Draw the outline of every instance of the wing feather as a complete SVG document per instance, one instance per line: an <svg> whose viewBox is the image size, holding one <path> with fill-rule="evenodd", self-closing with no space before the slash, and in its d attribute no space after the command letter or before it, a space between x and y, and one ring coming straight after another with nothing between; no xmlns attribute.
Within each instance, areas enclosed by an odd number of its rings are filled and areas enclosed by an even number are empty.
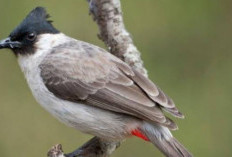
<svg viewBox="0 0 232 157"><path fill-rule="evenodd" d="M41 75L48 90L58 97L64 100L92 105L107 110L127 114L143 119L159 123L164 125L172 129L176 128L176 124L165 116L162 111L162 108L174 115L178 117L181 113L176 108L172 100L168 97L150 80L135 70L119 59L97 47L86 43L85 42L83 47L83 42L77 42L78 46L71 47L67 44L58 46L48 55L43 60L40 65Z"/></svg>

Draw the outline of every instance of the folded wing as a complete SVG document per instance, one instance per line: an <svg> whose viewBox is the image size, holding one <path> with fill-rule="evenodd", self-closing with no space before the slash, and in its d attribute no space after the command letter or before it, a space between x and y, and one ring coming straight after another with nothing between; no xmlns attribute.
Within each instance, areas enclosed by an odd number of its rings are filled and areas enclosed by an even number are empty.
<svg viewBox="0 0 232 157"><path fill-rule="evenodd" d="M111 54L106 52L102 49L84 42L76 42L75 46L65 45L61 45L56 48L48 55L44 59L40 65L41 75L48 90L58 97L65 100L90 105L111 111L130 115L142 119L159 123L168 127L171 129L176 129L177 127L173 121L163 115L162 109L178 117L184 117L176 108L172 100L161 91L154 83L134 69L130 67L125 63Z"/></svg>

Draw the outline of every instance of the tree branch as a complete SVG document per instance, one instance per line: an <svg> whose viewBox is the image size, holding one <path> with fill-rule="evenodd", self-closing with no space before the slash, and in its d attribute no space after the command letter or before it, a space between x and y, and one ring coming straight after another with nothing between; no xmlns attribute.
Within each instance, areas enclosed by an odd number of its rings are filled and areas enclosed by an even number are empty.
<svg viewBox="0 0 232 157"><path fill-rule="evenodd" d="M65 154L63 152L62 145L60 144L58 144L52 147L47 154L48 156L49 157L107 157L111 155L114 150L120 146L120 142L108 142L101 139L97 137L94 137L82 146L76 150L71 153Z"/></svg>
<svg viewBox="0 0 232 157"><path fill-rule="evenodd" d="M98 25L99 29L100 32L98 36L106 45L111 53L120 58L130 65L131 66L137 69L142 73L147 76L147 72L145 68L143 67L143 63L140 56L140 53L135 46L131 37L127 30L125 28L123 21L121 5L120 0L88 0L89 4L90 12L93 17L94 21L96 21Z"/></svg>
<svg viewBox="0 0 232 157"><path fill-rule="evenodd" d="M132 39L130 35L125 28L123 21L121 5L120 0L88 0L90 13L98 25L99 31L98 37L103 41L109 50L112 54L118 57L127 63L132 67L137 69L143 74L147 77L147 72L143 65L143 61L141 60L140 53L134 44ZM119 147L121 142L109 142L100 138L94 137L85 144L73 152L68 154L63 154L62 146L60 144L52 147L48 153L48 157L108 157L112 154L115 149Z"/></svg>

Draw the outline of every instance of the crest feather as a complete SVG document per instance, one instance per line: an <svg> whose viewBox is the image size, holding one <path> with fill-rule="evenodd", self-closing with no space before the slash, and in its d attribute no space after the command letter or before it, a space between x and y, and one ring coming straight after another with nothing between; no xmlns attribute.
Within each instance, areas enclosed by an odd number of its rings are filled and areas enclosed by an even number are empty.
<svg viewBox="0 0 232 157"><path fill-rule="evenodd" d="M36 8L32 10L26 18L25 20L31 20L35 22L38 22L42 20L45 20L50 23L53 22L47 19L51 17L50 15L49 15L44 7L36 7Z"/></svg>
<svg viewBox="0 0 232 157"><path fill-rule="evenodd" d="M55 34L60 32L57 29L53 27L52 22L53 21L47 19L50 18L50 15L49 15L44 7L36 7L36 8L32 10L20 24L11 32L10 36L14 38L15 40L21 37L27 33L30 32L36 32L38 36L38 34L46 33L50 33Z"/></svg>

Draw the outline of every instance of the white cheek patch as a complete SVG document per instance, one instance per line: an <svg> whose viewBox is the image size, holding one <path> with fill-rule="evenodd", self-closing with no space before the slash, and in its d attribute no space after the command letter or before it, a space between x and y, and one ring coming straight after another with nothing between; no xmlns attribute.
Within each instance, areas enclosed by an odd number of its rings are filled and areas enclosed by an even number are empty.
<svg viewBox="0 0 232 157"><path fill-rule="evenodd" d="M48 50L54 47L63 43L65 43L63 42L69 39L62 33L58 33L60 34L42 34L38 36L38 40L35 44L35 47L40 50Z"/></svg>

